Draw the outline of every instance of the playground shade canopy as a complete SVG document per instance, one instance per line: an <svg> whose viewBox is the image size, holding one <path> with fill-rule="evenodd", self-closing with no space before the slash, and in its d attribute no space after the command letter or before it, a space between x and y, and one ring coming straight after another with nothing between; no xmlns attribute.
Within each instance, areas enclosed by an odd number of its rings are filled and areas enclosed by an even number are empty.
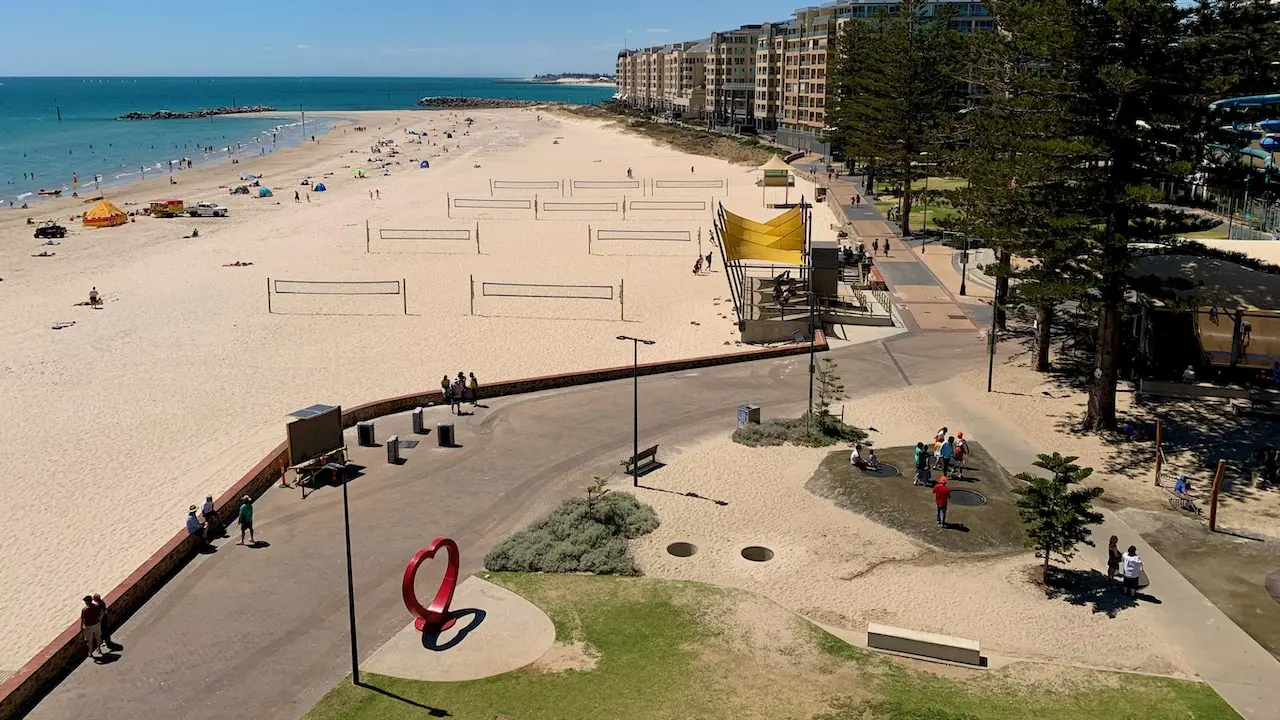
<svg viewBox="0 0 1280 720"><path fill-rule="evenodd" d="M113 227L128 223L128 216L110 201L104 199L84 214L83 223L85 227Z"/></svg>

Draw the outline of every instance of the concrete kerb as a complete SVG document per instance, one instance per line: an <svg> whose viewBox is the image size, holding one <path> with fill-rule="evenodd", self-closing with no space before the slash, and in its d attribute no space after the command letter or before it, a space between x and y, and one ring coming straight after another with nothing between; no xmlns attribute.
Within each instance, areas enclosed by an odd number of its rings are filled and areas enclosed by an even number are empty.
<svg viewBox="0 0 1280 720"><path fill-rule="evenodd" d="M799 355L809 352L810 347L806 342L740 353L716 355L603 369L506 381L482 387L480 396L487 398L515 395L630 378L634 372L645 375ZM73 671L86 657L78 619L0 685L0 718L16 717L35 706L54 686ZM198 542L183 529L105 596L112 628L118 627L136 612L198 553ZM219 520L226 526L233 520L242 496L259 497L280 478L280 468L287 455L287 445L281 442L234 485L219 497L215 505ZM345 409L341 420L345 430L363 421L443 402L441 390L435 390L380 400ZM813 349L825 353L829 348L825 335L818 330Z"/></svg>

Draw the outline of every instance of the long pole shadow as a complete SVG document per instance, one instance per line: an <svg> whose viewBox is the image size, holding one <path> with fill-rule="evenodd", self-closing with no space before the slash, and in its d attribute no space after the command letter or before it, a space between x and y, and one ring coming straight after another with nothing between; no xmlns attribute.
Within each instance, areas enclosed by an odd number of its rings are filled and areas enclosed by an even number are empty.
<svg viewBox="0 0 1280 720"><path fill-rule="evenodd" d="M396 700L411 706L427 710L430 717L452 717L451 713L444 709L430 706L402 696L395 693L373 685L363 682L356 682L357 686L377 693Z"/></svg>
<svg viewBox="0 0 1280 720"><path fill-rule="evenodd" d="M729 502L702 496L692 491L682 492L644 485L638 484L638 488L673 494L690 498L708 501L720 506L727 506Z"/></svg>

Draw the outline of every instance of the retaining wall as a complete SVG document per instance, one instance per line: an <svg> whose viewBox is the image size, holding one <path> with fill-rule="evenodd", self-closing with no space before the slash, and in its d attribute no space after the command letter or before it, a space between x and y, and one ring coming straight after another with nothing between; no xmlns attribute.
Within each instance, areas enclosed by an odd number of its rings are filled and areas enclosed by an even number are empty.
<svg viewBox="0 0 1280 720"><path fill-rule="evenodd" d="M804 354L810 351L808 343L737 353L642 364L635 368L627 366L499 382L481 387L481 397L500 397L629 378L635 372L646 375ZM0 718L14 717L31 708L86 658L78 618L0 686ZM197 542L183 528L106 596L110 628L117 628L137 611L198 552ZM280 479L288 451L284 442L272 450L234 485L216 500L218 518L226 525L234 520L240 498L246 494L255 499ZM359 422L443 402L441 390L435 390L380 400L344 409L342 417L343 428L349 428ZM829 348L825 337L819 330L815 350L825 352ZM77 607L68 607L68 614L77 615Z"/></svg>

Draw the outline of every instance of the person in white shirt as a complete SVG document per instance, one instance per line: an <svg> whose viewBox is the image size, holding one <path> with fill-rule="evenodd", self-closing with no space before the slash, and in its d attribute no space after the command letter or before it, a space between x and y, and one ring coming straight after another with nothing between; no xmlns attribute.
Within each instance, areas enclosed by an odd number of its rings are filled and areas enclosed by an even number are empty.
<svg viewBox="0 0 1280 720"><path fill-rule="evenodd" d="M1130 596L1136 597L1143 568L1143 562L1136 552L1136 546L1130 546L1122 559L1125 593Z"/></svg>
<svg viewBox="0 0 1280 720"><path fill-rule="evenodd" d="M860 444L855 446L850 455L850 464L855 467L865 470L868 466L862 457Z"/></svg>
<svg viewBox="0 0 1280 720"><path fill-rule="evenodd" d="M200 515L210 536L216 535L219 526L212 496L208 495L201 506Z"/></svg>

